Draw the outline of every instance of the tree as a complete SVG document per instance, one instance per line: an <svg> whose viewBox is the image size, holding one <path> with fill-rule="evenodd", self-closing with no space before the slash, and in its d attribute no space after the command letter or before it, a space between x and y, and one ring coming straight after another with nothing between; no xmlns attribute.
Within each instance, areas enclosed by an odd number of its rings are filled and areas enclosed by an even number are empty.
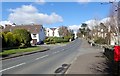
<svg viewBox="0 0 120 76"><path fill-rule="evenodd" d="M2 46L3 48L6 47L6 39L4 31L3 33L0 33L2 35L0 36L2 40Z"/></svg>
<svg viewBox="0 0 120 76"><path fill-rule="evenodd" d="M15 46L20 46L21 42L21 39L19 34L14 34L13 36L15 43L14 41Z"/></svg>
<svg viewBox="0 0 120 76"><path fill-rule="evenodd" d="M111 42L111 38L114 37L114 40L115 38L117 43L118 41L114 35L114 34L118 35L119 30L118 26L119 22L119 20L117 20L119 17L117 17L117 14L115 9L117 8L114 6L114 3L111 7L109 14L109 18L105 23L105 24L107 28L107 39L106 37L108 46ZM119 12L118 15L118 16L119 16Z"/></svg>
<svg viewBox="0 0 120 76"><path fill-rule="evenodd" d="M3 29L4 28L1 24L0 27L0 29Z"/></svg>
<svg viewBox="0 0 120 76"><path fill-rule="evenodd" d="M6 39L7 45L5 46L12 47L13 47L14 43L13 33L12 32L8 32L6 35Z"/></svg>
<svg viewBox="0 0 120 76"><path fill-rule="evenodd" d="M58 31L60 36L62 37L67 36L68 36L69 32L67 27L65 26L61 26L60 28L59 26L59 31Z"/></svg>
<svg viewBox="0 0 120 76"><path fill-rule="evenodd" d="M87 24L86 23L82 23L81 27L84 28L88 27L87 26Z"/></svg>
<svg viewBox="0 0 120 76"><path fill-rule="evenodd" d="M82 23L81 28L79 28L80 33L84 36L82 37L87 36L88 30L88 25L86 23Z"/></svg>
<svg viewBox="0 0 120 76"><path fill-rule="evenodd" d="M26 47L27 46L30 46L30 42L32 39L30 34L31 33L24 29L16 29L13 31L13 35L14 33L16 38L17 36L17 40L21 42L19 43L24 43ZM18 39L18 35L19 37L21 39Z"/></svg>

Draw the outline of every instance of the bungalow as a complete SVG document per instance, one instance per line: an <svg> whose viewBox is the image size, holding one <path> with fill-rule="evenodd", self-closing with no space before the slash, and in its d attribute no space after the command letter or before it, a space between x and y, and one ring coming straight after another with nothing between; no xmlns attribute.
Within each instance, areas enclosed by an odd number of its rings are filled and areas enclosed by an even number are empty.
<svg viewBox="0 0 120 76"><path fill-rule="evenodd" d="M16 29L25 29L31 33L31 37L32 39L31 44L34 44L40 41L43 41L44 40L46 36L45 35L44 29L42 25L37 25L34 24L30 25L14 25L16 26L10 25L5 25L5 28L2 29L2 31L12 31Z"/></svg>
<svg viewBox="0 0 120 76"><path fill-rule="evenodd" d="M46 31L46 36L49 37L60 37L59 34L59 28L47 28L45 29Z"/></svg>

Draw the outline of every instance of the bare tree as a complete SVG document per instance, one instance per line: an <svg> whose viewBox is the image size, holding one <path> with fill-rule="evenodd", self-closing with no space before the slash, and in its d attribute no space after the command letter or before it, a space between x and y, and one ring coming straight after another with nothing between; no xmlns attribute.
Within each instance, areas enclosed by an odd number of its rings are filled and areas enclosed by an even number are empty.
<svg viewBox="0 0 120 76"><path fill-rule="evenodd" d="M64 26L60 26L62 27L59 27L59 34L61 37L68 36L69 32L68 27Z"/></svg>
<svg viewBox="0 0 120 76"><path fill-rule="evenodd" d="M105 39L108 39L108 44L112 43L111 42L111 39L113 36L115 40L115 36L118 35L118 31L119 31L118 27L117 18L117 12L115 11L116 9L115 3L114 2L110 9L109 16L109 20L106 21L105 24L108 30L107 33L107 38ZM117 41L117 40L116 39L116 41Z"/></svg>

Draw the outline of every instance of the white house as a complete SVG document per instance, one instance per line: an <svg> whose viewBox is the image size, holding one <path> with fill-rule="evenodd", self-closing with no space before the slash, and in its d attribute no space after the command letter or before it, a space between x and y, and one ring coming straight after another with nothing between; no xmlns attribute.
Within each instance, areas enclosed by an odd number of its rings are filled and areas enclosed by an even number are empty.
<svg viewBox="0 0 120 76"><path fill-rule="evenodd" d="M59 28L46 28L46 36L49 37L60 37L59 32Z"/></svg>
<svg viewBox="0 0 120 76"><path fill-rule="evenodd" d="M9 25L5 25L5 29L4 27L2 31L12 31L16 29L25 29L31 33L31 37L32 39L31 44L34 44L40 41L43 41L44 40L46 36L45 37L45 32L42 25L38 25L33 24L29 25L14 25L16 26Z"/></svg>

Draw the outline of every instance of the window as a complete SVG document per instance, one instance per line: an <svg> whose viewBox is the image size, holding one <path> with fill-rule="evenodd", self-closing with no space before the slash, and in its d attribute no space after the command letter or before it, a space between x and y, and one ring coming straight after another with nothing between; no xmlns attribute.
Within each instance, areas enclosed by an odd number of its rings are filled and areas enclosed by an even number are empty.
<svg viewBox="0 0 120 76"><path fill-rule="evenodd" d="M33 37L36 37L36 34L33 34Z"/></svg>

